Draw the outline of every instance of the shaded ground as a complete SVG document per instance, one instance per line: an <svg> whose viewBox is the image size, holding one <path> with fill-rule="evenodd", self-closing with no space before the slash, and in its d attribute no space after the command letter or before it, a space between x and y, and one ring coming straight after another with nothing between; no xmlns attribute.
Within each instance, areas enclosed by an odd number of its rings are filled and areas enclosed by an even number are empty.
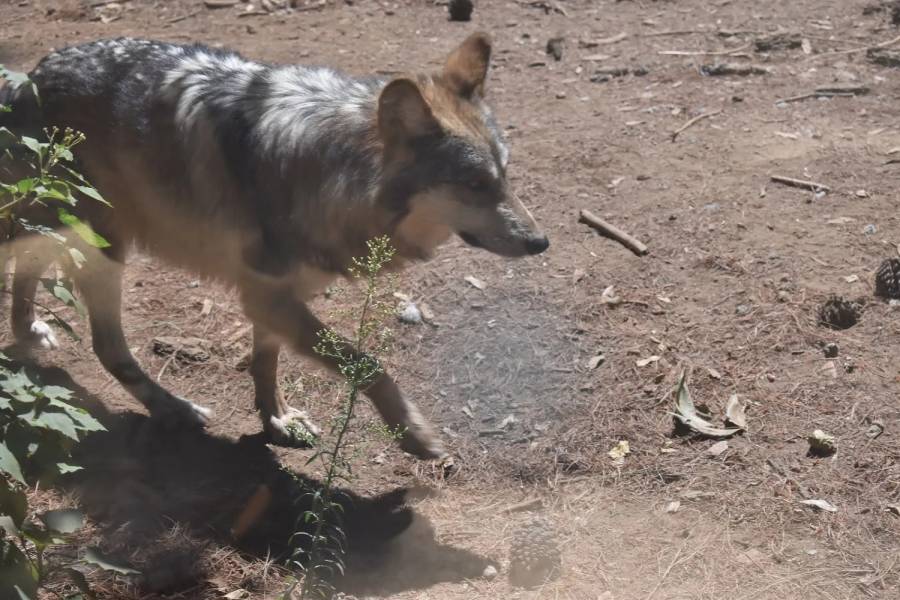
<svg viewBox="0 0 900 600"><path fill-rule="evenodd" d="M429 304L439 326L397 326L397 345L389 361L405 390L422 404L454 447L461 468L447 480L434 466L412 462L385 443L368 448L353 492L367 498L421 485L440 493L413 503L412 513L375 502L377 515L407 514L413 525L394 538L391 526L350 573L383 581L380 591L348 581L354 594L414 598L633 598L896 598L898 591L897 543L900 519L887 508L900 502L900 324L893 308L872 298L872 274L882 259L897 255L899 168L888 162L900 147L897 71L868 61L864 48L900 36L882 5L867 1L720 2L482 1L471 24L448 23L443 8L431 2L380 3L356 0L288 14L238 17L240 8L210 11L197 2L132 2L111 22L94 21L74 3L7 3L0 21L0 62L26 69L51 47L104 36L133 35L228 44L257 59L331 64L357 73L435 67L454 44L475 28L492 31L497 46L489 94L511 143L513 184L553 240L547 255L513 263L452 243L431 263L413 268L401 279L401 291ZM220 527L257 483L276 476L278 463L316 478L302 450L266 450L241 437L258 432L249 378L234 367L249 347L248 331L232 294L138 256L126 275L126 330L141 362L170 388L217 410L210 437L162 442L130 434L142 419L126 415L95 456L109 457L107 443L122 449L121 460L92 472L144 486L97 503L97 532L114 548L115 510L184 522L190 538L200 538L202 577L186 577L181 598L210 597L241 586L259 597L275 597L283 580L251 550L235 551ZM504 581L472 580L465 567L409 585L419 555L498 561L503 568L512 529L526 516L503 508L539 496L564 536L565 576L546 590L515 592ZM719 415L733 392L749 403L749 431L716 458L706 453L712 441L672 437L669 395L681 369L690 369L693 394ZM100 368L86 343L68 342L63 352L41 356L116 411L137 409ZM290 400L325 421L337 390L287 355L281 373ZM214 343L211 361L182 366L152 353L151 338L162 335L198 336ZM842 332L816 326L816 307L831 294L870 298L859 325ZM588 208L644 240L652 254L641 259L576 223L580 208ZM831 459L808 458L805 437L816 427L838 436L838 453ZM705 77L701 65L726 62L763 66L769 75ZM775 104L779 100L834 86L866 86L869 94ZM833 188L823 196L769 182L772 173L814 180ZM132 556L150 556L162 529L130 537L125 545ZM783 28L808 45L759 50L756 42ZM644 67L648 74L595 79L599 69ZM617 467L606 452L624 438L633 452ZM839 512L818 513L798 503L808 498L829 500ZM561 62L544 54L549 37L565 37ZM671 133L695 116L721 110L686 129L673 143ZM609 285L626 302L614 307L599 301ZM316 302L322 315L342 304L341 295ZM838 343L839 357L826 360L821 346ZM463 281L470 274L488 284L483 292ZM606 361L592 371L587 361L600 352ZM876 420L885 430L875 439L867 433ZM153 597L148 589L132 588L135 597ZM204 299L214 307L201 318Z"/></svg>

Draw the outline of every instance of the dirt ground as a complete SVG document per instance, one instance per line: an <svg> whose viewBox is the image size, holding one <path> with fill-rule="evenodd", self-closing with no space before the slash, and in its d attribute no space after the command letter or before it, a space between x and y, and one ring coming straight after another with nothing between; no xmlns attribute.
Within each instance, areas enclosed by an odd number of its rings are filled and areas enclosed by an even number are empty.
<svg viewBox="0 0 900 600"><path fill-rule="evenodd" d="M900 592L900 312L873 296L873 274L881 261L900 253L897 194L900 184L899 71L871 60L865 48L898 39L890 5L872 0L642 0L481 0L470 23L450 23L441 2L301 1L297 11L241 16L247 5L211 10L199 1L97 3L5 0L0 8L0 63L25 71L51 48L104 37L133 36L228 45L257 60L329 64L354 73L432 69L469 31L487 30L495 37L495 53L488 94L512 147L510 181L551 237L551 249L535 259L508 261L452 242L433 260L403 273L398 289L432 308L435 324L395 325L396 343L387 363L405 390L425 408L454 452L455 471L414 460L379 441L359 455L348 522L352 552L342 589L353 596L404 599L556 598L599 600L898 598ZM296 512L286 468L316 480L321 471L305 464L309 451L269 448L260 442L249 376L237 366L249 346L249 330L232 293L144 256L134 256L126 273L126 332L140 362L170 389L216 410L209 435L149 435L141 408L98 366L84 324L72 315L84 339L38 357L43 376L76 386L91 400L115 413L105 418L110 431L88 442L79 454L86 473L69 487L94 519L83 539L129 561L146 574L139 580L93 576L104 598L275 598L287 585L273 558L286 542ZM508 549L514 530L537 510L558 527L563 555L563 576L537 590L515 590L506 580ZM748 404L748 430L715 456L708 451L716 440L673 435L672 392L682 370L688 370L693 396L719 416L732 393ZM293 356L284 355L280 375L290 401L326 424L340 389ZM257 528L239 544L228 539L228 525L260 482L275 489L275 501ZM830 294L867 299L859 325L840 332L817 325L817 308ZM152 338L167 335L200 337L211 342L211 359L186 365L154 354ZM584 207L644 240L651 254L640 258L577 222ZM809 457L806 437L816 428L837 436L837 453L827 458ZM832 188L826 195L773 183L771 174L813 180ZM761 66L757 74L709 76L703 66L726 64ZM868 92L776 102L827 88L850 86ZM315 302L323 316L345 302L340 294ZM34 495L41 506L68 502L59 491ZM631 453L618 464L606 454L623 439ZM564 37L561 61L545 54L546 42ZM800 503L826 499L837 512L820 511ZM825 358L823 346L834 342L838 357ZM600 300L609 285L620 304ZM481 577L489 564L500 570L495 579ZM482 291L463 279L468 275L486 282ZM673 131L699 118L673 140ZM374 419L367 407L360 426Z"/></svg>

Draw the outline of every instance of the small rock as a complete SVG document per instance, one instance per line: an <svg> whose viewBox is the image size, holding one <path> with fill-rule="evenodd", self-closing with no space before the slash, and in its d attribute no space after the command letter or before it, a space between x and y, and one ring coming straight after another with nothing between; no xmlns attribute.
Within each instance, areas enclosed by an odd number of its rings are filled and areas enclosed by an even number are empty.
<svg viewBox="0 0 900 600"><path fill-rule="evenodd" d="M563 54L563 50L564 38L559 37L549 39L546 46L546 53L551 56L557 61L561 61Z"/></svg>
<svg viewBox="0 0 900 600"><path fill-rule="evenodd" d="M474 8L474 2L471 0L450 0L448 7L449 17L451 21L465 22L470 21Z"/></svg>
<svg viewBox="0 0 900 600"><path fill-rule="evenodd" d="M399 321L408 324L418 324L422 322L423 318L422 313L415 303L410 302L406 303L402 303L397 315Z"/></svg>
<svg viewBox="0 0 900 600"><path fill-rule="evenodd" d="M729 445L728 442L723 440L714 444L707 449L708 454L713 457L717 457L724 453L728 449Z"/></svg>
<svg viewBox="0 0 900 600"><path fill-rule="evenodd" d="M467 282L474 287L480 290L484 290L487 287L485 282L473 276L467 276L463 279Z"/></svg>
<svg viewBox="0 0 900 600"><path fill-rule="evenodd" d="M876 439L881 436L885 428L883 423L878 420L873 420L870 425L866 432L866 436L872 439Z"/></svg>
<svg viewBox="0 0 900 600"><path fill-rule="evenodd" d="M587 364L588 370L593 370L604 363L606 359L605 354L599 354L589 359Z"/></svg>
<svg viewBox="0 0 900 600"><path fill-rule="evenodd" d="M680 508L682 502L675 500L668 503L665 509L665 513L673 513L677 512Z"/></svg>
<svg viewBox="0 0 900 600"><path fill-rule="evenodd" d="M738 304L734 312L739 316L745 316L749 315L753 308L748 304Z"/></svg>
<svg viewBox="0 0 900 600"><path fill-rule="evenodd" d="M827 358L836 358L839 353L839 348L837 344L833 342L830 342L825 345L823 349L824 356Z"/></svg>
<svg viewBox="0 0 900 600"><path fill-rule="evenodd" d="M835 437L822 431L817 429L807 439L810 446L809 450L809 454L813 456L822 457L830 456L836 452L836 441Z"/></svg>
<svg viewBox="0 0 900 600"><path fill-rule="evenodd" d="M488 565L483 572L482 577L489 580L492 580L497 577L498 573L497 569L492 565Z"/></svg>
<svg viewBox="0 0 900 600"><path fill-rule="evenodd" d="M777 295L777 297L778 301L782 303L786 303L790 301L791 297L789 292L785 290L780 290Z"/></svg>
<svg viewBox="0 0 900 600"><path fill-rule="evenodd" d="M878 232L877 231L877 226L874 224L868 224L863 228L863 233L866 235L873 235Z"/></svg>
<svg viewBox="0 0 900 600"><path fill-rule="evenodd" d="M556 96L557 99L564 99L568 96L567 95L565 91L558 91L555 96Z"/></svg>

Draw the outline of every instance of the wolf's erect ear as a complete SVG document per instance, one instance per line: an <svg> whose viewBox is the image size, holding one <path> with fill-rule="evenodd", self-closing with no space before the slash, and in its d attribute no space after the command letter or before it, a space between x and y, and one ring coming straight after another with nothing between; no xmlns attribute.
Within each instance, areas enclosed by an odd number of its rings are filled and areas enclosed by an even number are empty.
<svg viewBox="0 0 900 600"><path fill-rule="evenodd" d="M440 127L429 106L423 97L418 85L410 79L400 78L392 81L382 90L378 103L378 128L383 140L390 142L410 139L436 132Z"/></svg>
<svg viewBox="0 0 900 600"><path fill-rule="evenodd" d="M491 53L491 38L485 33L479 32L471 35L458 47L449 56L444 67L443 75L455 92L464 97L468 98L474 95L482 96L484 92L484 83L489 65Z"/></svg>

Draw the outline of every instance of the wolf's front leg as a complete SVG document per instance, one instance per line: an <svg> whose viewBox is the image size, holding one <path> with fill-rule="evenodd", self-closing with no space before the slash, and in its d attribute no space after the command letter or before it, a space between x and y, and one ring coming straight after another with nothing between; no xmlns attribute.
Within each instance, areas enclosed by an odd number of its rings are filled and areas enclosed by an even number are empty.
<svg viewBox="0 0 900 600"><path fill-rule="evenodd" d="M272 443L282 446L293 447L309 447L314 439L321 433L318 427L313 424L305 412L292 408L285 403L277 382L277 368L280 349L281 345L277 337L255 324L253 330L253 348L250 363L250 371L254 381L256 406L259 411L263 426Z"/></svg>
<svg viewBox="0 0 900 600"><path fill-rule="evenodd" d="M332 370L337 371L338 366L333 359L320 356L313 350L318 341L318 333L326 327L311 312L304 303L294 298L291 288L260 285L257 281L256 285L246 285L242 291L242 298L247 315L257 326L277 336L299 352L323 362ZM405 399L395 383L387 373L383 373L366 391L384 421L389 427L403 431L399 444L402 449L422 459L442 458L447 454L441 441L420 411L413 403ZM258 357L260 380L272 378L274 387L274 367L270 349L268 355L264 352ZM351 345L345 341L344 353L354 355ZM266 391L265 398L270 399L274 397ZM263 369L265 360L269 366Z"/></svg>

